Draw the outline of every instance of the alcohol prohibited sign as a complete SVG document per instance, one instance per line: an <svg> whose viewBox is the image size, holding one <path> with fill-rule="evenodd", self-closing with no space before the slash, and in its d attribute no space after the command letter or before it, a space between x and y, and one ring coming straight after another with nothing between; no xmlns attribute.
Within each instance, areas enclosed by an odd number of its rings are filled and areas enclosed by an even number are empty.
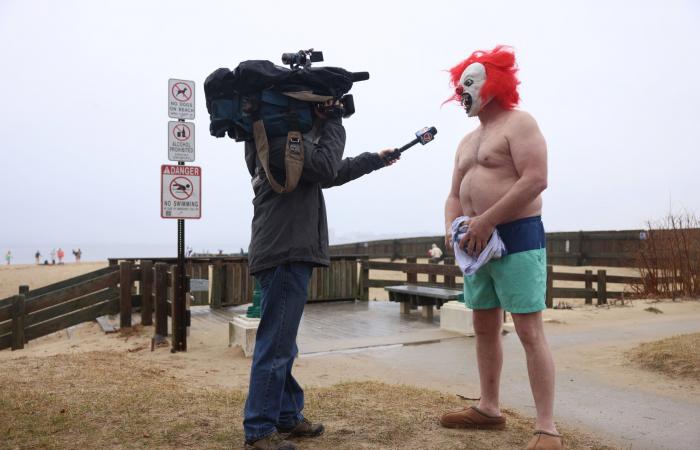
<svg viewBox="0 0 700 450"><path fill-rule="evenodd" d="M195 124L190 122L168 121L168 159L171 161L176 161L191 162L195 161Z"/></svg>
<svg viewBox="0 0 700 450"><path fill-rule="evenodd" d="M196 166L172 165L161 165L161 217L168 219L197 219L201 218L201 168Z"/></svg>

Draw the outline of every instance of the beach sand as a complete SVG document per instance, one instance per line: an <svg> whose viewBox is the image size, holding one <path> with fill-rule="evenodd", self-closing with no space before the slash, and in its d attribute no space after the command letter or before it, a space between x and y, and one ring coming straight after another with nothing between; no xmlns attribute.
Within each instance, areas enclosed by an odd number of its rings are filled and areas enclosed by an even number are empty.
<svg viewBox="0 0 700 450"><path fill-rule="evenodd" d="M0 299L16 294L20 285L28 285L31 290L54 283L89 272L100 269L108 265L107 261L102 262L91 262L71 263L52 265L37 265L33 264L7 265L0 266Z"/></svg>
<svg viewBox="0 0 700 450"><path fill-rule="evenodd" d="M546 329L555 344L553 351L557 366L561 369L594 380L605 380L606 386L613 386L613 391L633 388L642 401L648 395L693 405L700 403L700 386L695 380L675 379L641 369L628 362L625 353L640 343L654 338L679 334L679 324L700 323L700 301L671 302L667 301L635 300L625 304L602 307L575 304L573 309L545 311ZM27 363L62 356L89 359L104 352L127 358L132 363L169 379L176 379L196 389L221 389L246 390L251 359L244 357L240 348L228 347L228 328L227 323L202 321L198 318L193 321L187 352L171 354L167 346L150 351L153 327L136 326L120 333L105 334L96 322L87 322L29 342L21 351L0 350L0 366L7 364L16 366L26 359ZM455 347L467 349L474 345L468 339L458 338L423 346L405 346L399 349L319 356L302 356L295 365L295 375L306 387L324 388L347 382L376 382L401 383L422 388L436 389L445 394L479 394L475 374L460 376L460 370L474 371L473 364L445 371L432 371L416 362L436 352L454 353ZM35 288L107 266L106 261L56 266L13 266L0 268L0 297L14 294L21 283ZM573 424L585 428L596 421L569 418ZM636 272L632 269L610 269L609 273L631 275ZM372 276L395 277L401 282L401 273L383 272ZM584 268L557 267L557 270L581 272ZM661 315L645 311L650 306L663 310ZM397 379L395 366L404 368ZM611 428L608 433L614 437L619 432ZM653 326L653 335L643 331ZM140 318L135 314L134 323L140 323ZM381 355L392 355L389 360Z"/></svg>

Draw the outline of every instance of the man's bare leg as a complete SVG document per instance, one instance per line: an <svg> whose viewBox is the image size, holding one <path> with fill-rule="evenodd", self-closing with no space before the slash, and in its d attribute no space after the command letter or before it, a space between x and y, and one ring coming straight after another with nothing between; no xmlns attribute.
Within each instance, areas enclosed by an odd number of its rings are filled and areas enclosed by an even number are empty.
<svg viewBox="0 0 700 450"><path fill-rule="evenodd" d="M524 348L526 355L528 373L535 404L537 416L535 429L558 434L553 418L554 389L555 381L554 377L555 371L552 355L545 337L541 312L526 314L512 314L516 331Z"/></svg>
<svg viewBox="0 0 700 450"><path fill-rule="evenodd" d="M500 416L499 401L499 388L503 357L501 338L502 311L499 307L493 309L473 311L473 326L476 338L476 350L480 381L481 395L478 408L487 414L494 416Z"/></svg>

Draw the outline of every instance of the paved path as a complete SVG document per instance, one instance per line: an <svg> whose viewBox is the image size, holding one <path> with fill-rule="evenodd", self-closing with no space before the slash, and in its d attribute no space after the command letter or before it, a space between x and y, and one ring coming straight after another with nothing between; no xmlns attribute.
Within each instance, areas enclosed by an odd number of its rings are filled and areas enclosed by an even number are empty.
<svg viewBox="0 0 700 450"><path fill-rule="evenodd" d="M615 364L615 360L587 364L598 355L597 349L606 346L657 339L676 334L700 331L700 322L696 315L672 320L632 321L621 326L573 327L565 325L547 325L548 338L557 362L556 414L558 419L568 424L597 433L623 448L644 449L700 449L700 397L676 395L644 388L643 383L622 383L618 380L606 378L605 364ZM336 304L314 304L307 306L298 339L303 359L312 357L316 363L332 365L350 358L373 378L390 382L401 382L474 397L479 395L474 339L439 330L439 314L431 321L425 321L417 311L408 316L400 316L398 304L383 302L357 302ZM504 404L532 416L534 411L522 348L514 332L503 336L504 362L502 381L502 399ZM626 368L621 361L616 364Z"/></svg>

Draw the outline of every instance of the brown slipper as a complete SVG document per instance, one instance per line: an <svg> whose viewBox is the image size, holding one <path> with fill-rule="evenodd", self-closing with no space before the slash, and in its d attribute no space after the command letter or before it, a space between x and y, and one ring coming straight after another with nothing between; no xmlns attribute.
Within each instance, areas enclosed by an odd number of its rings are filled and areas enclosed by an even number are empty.
<svg viewBox="0 0 700 450"><path fill-rule="evenodd" d="M476 407L472 406L461 410L444 414L440 419L441 426L448 428L471 429L505 429L505 418L502 416L492 416L485 413Z"/></svg>
<svg viewBox="0 0 700 450"><path fill-rule="evenodd" d="M527 445L526 450L563 450L563 439L561 435L550 433L540 430L536 430L533 437Z"/></svg>

